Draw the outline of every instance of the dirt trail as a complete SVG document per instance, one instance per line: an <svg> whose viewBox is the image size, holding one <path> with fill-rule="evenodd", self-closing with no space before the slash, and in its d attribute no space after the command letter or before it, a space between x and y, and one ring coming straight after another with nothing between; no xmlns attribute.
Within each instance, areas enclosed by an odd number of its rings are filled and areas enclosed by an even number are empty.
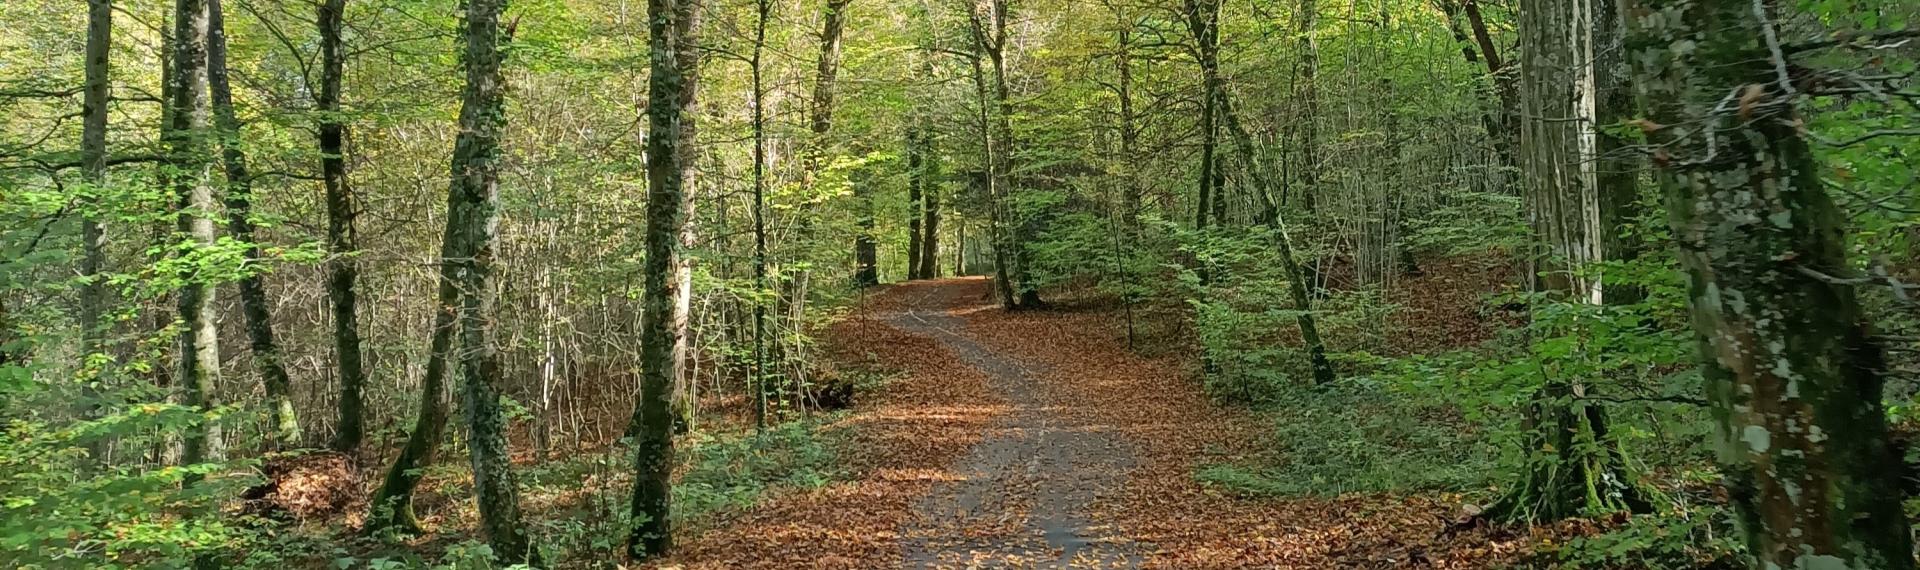
<svg viewBox="0 0 1920 570"><path fill-rule="evenodd" d="M988 429L983 439L951 469L958 479L940 483L914 506L914 518L902 532L907 568L983 568L1016 567L1131 568L1141 564L1135 545L1116 535L1112 523L1094 518L1089 506L1117 491L1137 459L1131 445L1107 426L1062 414L1063 403L1039 386L1049 375L1045 365L1004 354L969 337L959 313L979 308L978 288L958 284L930 289L906 310L878 316L895 328L939 342L967 365L983 373L991 385L1012 407Z"/></svg>
<svg viewBox="0 0 1920 570"><path fill-rule="evenodd" d="M863 395L855 410L830 429L845 430L848 477L816 491L781 494L691 536L674 559L649 567L680 570L755 569L1013 568L1318 569L1483 568L1517 547L1511 543L1434 544L1449 509L1439 497L1387 495L1272 499L1240 498L1198 482L1194 473L1209 464L1241 463L1272 452L1263 444L1272 419L1210 402L1176 356L1158 359L1140 357L1120 342L1113 315L1096 309L1005 313L993 305L983 278L912 282L880 288L826 335L826 352L836 367L882 371L892 377L882 388Z"/></svg>

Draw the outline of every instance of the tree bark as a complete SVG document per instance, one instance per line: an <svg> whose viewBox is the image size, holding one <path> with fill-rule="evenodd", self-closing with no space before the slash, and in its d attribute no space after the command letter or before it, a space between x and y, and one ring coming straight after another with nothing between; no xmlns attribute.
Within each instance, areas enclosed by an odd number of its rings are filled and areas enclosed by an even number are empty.
<svg viewBox="0 0 1920 570"><path fill-rule="evenodd" d="M1531 256L1531 287L1574 303L1597 304L1604 302L1601 280L1591 272L1604 259L1607 228L1602 225L1597 124L1601 79L1594 46L1601 21L1591 0L1527 0L1521 4L1519 85L1521 113L1519 166L1527 214L1537 245ZM1613 439L1600 404L1586 401L1583 380L1548 374L1526 412L1525 469L1519 484L1487 511L1490 517L1518 521L1551 521L1590 513L1650 511L1652 505L1635 481L1620 442Z"/></svg>
<svg viewBox="0 0 1920 570"><path fill-rule="evenodd" d="M176 231L182 254L190 257L214 245L216 229L213 217L218 207L211 184L207 87L208 6L205 0L176 0L171 58L173 65L170 89L170 124L165 134L172 167L176 206ZM179 277L183 283L177 294L176 304L183 327L179 341L178 371L176 379L182 390L183 404L200 412L209 412L217 405L215 392L220 372L217 320L213 277L199 273L194 262L188 262ZM193 464L222 458L224 445L220 425L209 419L190 428L183 439L182 462Z"/></svg>
<svg viewBox="0 0 1920 570"><path fill-rule="evenodd" d="M923 236L920 243L920 279L934 279L939 277L939 233L941 218L938 172L939 165L932 133L923 131L919 133L918 146L921 163L914 173L919 179L923 209L921 229ZM931 65L926 69L931 76Z"/></svg>
<svg viewBox="0 0 1920 570"><path fill-rule="evenodd" d="M240 140L240 125L234 110L227 63L227 45L221 0L208 0L209 30L207 49L208 79L227 182L225 200L229 234L245 245L245 258L258 262L260 255L252 215L252 197L251 176ZM263 274L251 271L239 280L238 287L254 362L263 384L269 407L270 431L275 444L284 448L298 447L302 431L292 402L291 385L273 329L270 307Z"/></svg>
<svg viewBox="0 0 1920 570"><path fill-rule="evenodd" d="M107 327L101 322L110 303L105 273L107 263L104 212L100 212L107 172L107 132L111 82L109 77L112 29L112 0L89 0L87 38L85 53L85 77L81 160L86 182L90 186L87 198L88 208L82 218L83 255L79 271L86 279L80 290L80 320L83 336L83 350L90 354L104 352Z"/></svg>
<svg viewBox="0 0 1920 570"><path fill-rule="evenodd" d="M414 425L400 454L389 469L370 503L371 511L364 528L370 535L390 530L416 534L422 530L412 507L412 494L420 481L425 468L433 463L446 428L450 396L445 380L454 334L458 307L461 302L461 292L456 284L457 268L451 261L459 253L449 248L453 241L449 234L456 226L450 218L443 233L435 317L432 327L428 361L423 378L419 405ZM448 212L454 211L450 202Z"/></svg>
<svg viewBox="0 0 1920 570"><path fill-rule="evenodd" d="M1012 125L1012 105L1007 53L1009 41L1008 24L1009 0L985 0L983 8L987 13L983 23L977 9L973 19L974 32L993 69L993 85L994 129L999 134L992 158L997 163L994 172L1000 179L1002 221L1007 225L1004 249L996 246L996 255L1009 255L1011 263L1008 270L1016 299L1011 308L1026 309L1041 308L1045 305L1033 280L1031 259L1026 246L1035 240L1038 233L1037 216L1016 212L1007 197L1013 196L1018 186L1015 163L1016 140Z"/></svg>
<svg viewBox="0 0 1920 570"><path fill-rule="evenodd" d="M1202 231L1208 227L1210 214L1217 221L1223 213L1224 199L1219 195L1223 172L1216 166L1216 153L1219 128L1216 117L1219 87L1218 53L1219 33L1219 0L1185 0L1187 27L1195 40L1195 55L1201 69L1202 97L1200 125L1201 149L1195 228Z"/></svg>
<svg viewBox="0 0 1920 570"><path fill-rule="evenodd" d="M680 252L690 251L695 247L697 226L695 197L697 117L698 109L697 92L702 51L698 38L702 13L698 8L698 0L684 0L690 3L681 25L678 44L674 52L684 77L684 89L680 92L681 118L678 139L684 142L673 165L680 170L682 222L679 227ZM692 281L695 257L679 254L674 268L675 294L671 323L675 330L672 359L673 373L673 408L676 432L684 432L694 427L696 407L694 385L687 366L691 348L690 324L693 292Z"/></svg>
<svg viewBox="0 0 1920 570"><path fill-rule="evenodd" d="M1884 353L1858 300L1847 255L1845 217L1826 192L1804 131L1798 93L1773 18L1777 7L1761 0L1622 0L1622 13L1628 25L1626 58L1633 65L1658 181L1666 198L1672 234L1690 282L1689 302L1718 440L1718 456L1754 567L1913 569L1909 524L1901 509L1901 455L1889 439L1882 401Z"/></svg>
<svg viewBox="0 0 1920 570"><path fill-rule="evenodd" d="M1300 145L1301 206L1304 211L1311 213L1317 208L1320 160L1317 136L1318 107L1317 78L1318 71L1317 6L1315 0L1299 0L1297 19L1298 46L1301 52L1298 101L1303 113L1296 120ZM1286 196L1281 196L1281 203L1285 204Z"/></svg>
<svg viewBox="0 0 1920 570"><path fill-rule="evenodd" d="M692 122L697 69L687 65L688 59L698 56L679 52L696 50L691 37L699 8L698 0L648 0L650 59L648 128L646 153L649 192L644 283L645 314L641 332L642 385L629 430L636 438L635 482L631 505L632 528L627 545L628 556L638 561L666 554L672 546L671 503L671 474L675 464L672 409L673 389L676 380L675 349L682 341L684 319L660 318L676 314L683 284L674 274L679 261L680 240L686 223L687 178L693 157Z"/></svg>
<svg viewBox="0 0 1920 570"><path fill-rule="evenodd" d="M982 164L986 171L983 177L986 188L989 233L987 238L993 249L994 288L1003 309L1011 310L1017 307L1011 263L1006 251L1011 247L1004 235L1008 234L1002 182L998 172L1001 167L997 158L998 148L990 116L992 103L986 81L980 53L970 56L970 61L978 109L977 115L982 149ZM977 49L986 51L986 40L976 18L974 29ZM964 258L961 267L956 273L964 272Z"/></svg>
<svg viewBox="0 0 1920 570"><path fill-rule="evenodd" d="M505 43L512 41L501 28L499 18L506 6L505 0L467 0L464 16L464 63L466 82L451 166L445 250L452 254L442 261L452 267L453 283L460 292L458 319L464 407L476 499L482 533L502 562L537 565L538 558L522 526L517 487L507 448L506 421L499 386L502 374L497 350L491 340L493 295L489 282L493 269L498 212L498 187L503 158L501 140L506 124L506 83L502 70Z"/></svg>
<svg viewBox="0 0 1920 570"><path fill-rule="evenodd" d="M340 379L337 430L331 445L337 452L350 453L359 448L364 439L363 387L366 379L357 315L357 232L355 223L360 205L356 193L348 181L345 151L346 124L341 109L342 84L344 80L345 50L342 38L346 0L321 0L317 6L317 24L321 48L321 81L316 99L320 161L328 217L327 240L328 252L326 285L333 321L333 339Z"/></svg>
<svg viewBox="0 0 1920 570"><path fill-rule="evenodd" d="M82 257L79 269L84 279L79 292L79 322L82 333L82 352L88 355L105 353L108 326L102 322L110 301L106 275L107 257L103 206L107 180L107 131L111 84L110 71L112 0L88 0L88 16L83 95L83 128L81 144L81 163L88 190L84 199L87 206L82 216ZM104 404L100 399L103 377L99 370L89 366L86 391L89 399L84 410L89 416L98 417ZM100 441L89 445L90 459L99 462L106 462L111 443ZM0 307L0 346L11 340L11 324L6 317L4 307ZM6 361L6 355L0 352L0 365Z"/></svg>
<svg viewBox="0 0 1920 570"><path fill-rule="evenodd" d="M905 143L906 147L908 187L908 218L907 279L912 280L921 279L922 231L924 204L924 196L922 187L924 180L920 172L923 166L918 140L920 135L916 127L908 126Z"/></svg>
<svg viewBox="0 0 1920 570"><path fill-rule="evenodd" d="M766 97L763 62L768 24L772 9L772 0L756 0L755 38L751 59L752 83L752 125L754 138L753 159L753 217L754 246L753 272L756 291L764 293L769 290L766 212L766 173L768 162L765 104ZM769 392L766 383L767 346L766 348L768 303L763 299L755 299L753 309L753 377L750 387L753 393L756 429L763 431L767 425Z"/></svg>

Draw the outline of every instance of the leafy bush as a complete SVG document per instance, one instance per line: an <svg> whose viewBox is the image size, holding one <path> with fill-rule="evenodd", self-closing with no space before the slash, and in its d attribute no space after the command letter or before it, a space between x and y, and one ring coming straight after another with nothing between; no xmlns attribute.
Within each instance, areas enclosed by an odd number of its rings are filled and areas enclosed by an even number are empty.
<svg viewBox="0 0 1920 570"><path fill-rule="evenodd" d="M105 465L89 455L89 448L120 435L115 445L131 448L147 445L164 445L165 438L142 435L177 433L208 418L186 408L161 403L131 407L96 420L79 421L60 426L24 419L13 420L0 436L0 566L15 568L180 568L192 566L198 558L226 554L249 542L253 533L219 512L224 500L253 479L233 474L232 468L243 464L208 463L195 465L159 466L125 463Z"/></svg>

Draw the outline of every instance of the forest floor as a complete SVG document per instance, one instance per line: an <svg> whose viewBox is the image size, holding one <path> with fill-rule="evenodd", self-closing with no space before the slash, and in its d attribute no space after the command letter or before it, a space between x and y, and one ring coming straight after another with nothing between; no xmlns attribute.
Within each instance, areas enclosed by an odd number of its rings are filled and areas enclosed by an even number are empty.
<svg viewBox="0 0 1920 570"><path fill-rule="evenodd" d="M1480 568L1510 563L1536 539L1489 529L1447 532L1462 510L1460 498L1439 494L1364 494L1327 498L1244 497L1200 482L1195 469L1268 454L1261 435L1273 421L1246 409L1215 405L1181 369L1177 356L1146 358L1127 348L1107 311L1091 308L1008 313L993 305L984 279L946 279L888 286L874 293L827 335L828 354L838 366L887 372L890 378L839 422L849 435L842 451L851 466L846 478L817 489L777 494L686 537L677 555L654 564L658 568Z"/></svg>

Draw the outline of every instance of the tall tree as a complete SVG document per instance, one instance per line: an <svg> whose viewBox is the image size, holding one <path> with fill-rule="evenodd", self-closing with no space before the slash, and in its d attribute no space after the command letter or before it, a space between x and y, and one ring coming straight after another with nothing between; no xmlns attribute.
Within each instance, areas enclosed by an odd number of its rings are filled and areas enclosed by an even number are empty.
<svg viewBox="0 0 1920 570"><path fill-rule="evenodd" d="M1297 103L1302 113L1294 126L1298 131L1301 190L1299 197L1301 207L1308 212L1315 211L1319 188L1319 172L1322 162L1318 144L1317 122L1319 118L1319 98L1317 80L1319 66L1317 29L1318 21L1316 0L1299 0L1296 22L1296 40L1300 53L1298 65ZM1281 196L1280 200L1283 205L1289 196Z"/></svg>
<svg viewBox="0 0 1920 570"><path fill-rule="evenodd" d="M1008 0L982 0L974 5L969 15L976 43L992 68L992 122L988 127L993 133L993 143L988 159L994 163L989 176L996 177L999 197L996 206L1001 219L997 224L1007 226L1000 232L1001 240L995 247L995 256L1007 255L1006 269L1016 299L1009 308L1039 308L1045 305L1031 276L1032 264L1027 246L1037 238L1037 216L1026 215L1016 210L1014 196L1017 183L1015 156L1016 139L1012 124L1014 115L1008 53L1011 44L1008 26L1010 8Z"/></svg>
<svg viewBox="0 0 1920 570"><path fill-rule="evenodd" d="M370 504L370 512L363 529L372 534L388 531L418 533L421 529L412 505L413 494L427 467L432 464L446 428L450 396L446 381L462 292L458 284L460 266L452 262L460 252L452 248L456 243L450 234L456 226L450 218L443 234L440 256L437 294L427 361L421 385L420 399L414 424L401 451L387 471Z"/></svg>
<svg viewBox="0 0 1920 570"><path fill-rule="evenodd" d="M941 216L938 177L939 164L934 132L923 127L916 127L910 131L909 144L910 156L917 159L917 165L910 165L910 182L918 191L920 200L919 233L918 277L922 279L939 278L939 235ZM927 49L921 60L920 72L923 77L933 77L935 70L934 54ZM915 117L923 118L927 116L923 106L914 106Z"/></svg>
<svg viewBox="0 0 1920 570"><path fill-rule="evenodd" d="M1638 123L1647 133L1681 263L1691 279L1689 302L1718 441L1718 456L1754 568L1913 568L1911 535L1901 505L1900 454L1889 440L1882 400L1884 354L1854 289L1866 280L1851 277L1844 215L1828 195L1809 145L1800 108L1802 93L1782 43L1773 3L1747 0L1623 0L1622 11L1628 24L1626 52L1646 115Z"/></svg>
<svg viewBox="0 0 1920 570"><path fill-rule="evenodd" d="M84 281L80 287L79 317L83 340L82 349L88 355L105 352L108 326L102 321L110 303L106 272L107 262L104 202L107 180L107 133L111 90L110 71L112 0L89 0L83 95L83 125L81 145L81 160L84 178L88 186L86 200L88 205L82 215L82 255L80 271ZM9 344L12 326L4 307L0 305L0 345ZM90 446L91 459L102 462L107 459L109 445L103 441ZM99 396L101 376L93 373L88 390L91 396ZM8 356L0 348L0 364L4 364ZM103 403L96 400L87 405L98 407Z"/></svg>
<svg viewBox="0 0 1920 570"><path fill-rule="evenodd" d="M997 158L999 146L991 118L993 105L982 63L985 40L976 19L973 27L976 52L968 55L973 83L975 88L976 114L982 153L983 174L980 178L985 188L988 216L988 240L992 247L994 289L1003 309L1013 310L1017 305L1012 265L1008 252L1010 240L1005 237L1008 232L1004 181L1000 173L1001 166ZM964 256L960 266L956 267L956 273L964 272Z"/></svg>
<svg viewBox="0 0 1920 570"><path fill-rule="evenodd" d="M101 322L110 303L105 274L107 261L104 213L100 211L107 178L107 136L111 88L109 60L111 49L113 0L88 0L87 40L85 54L85 77L81 160L85 178L89 186L89 207L82 217L83 256L80 270L86 280L80 290L80 319L84 342L83 350L89 353L99 353L105 349L106 326Z"/></svg>
<svg viewBox="0 0 1920 570"><path fill-rule="evenodd" d="M1519 86L1520 102L1519 167L1527 214L1537 245L1531 255L1530 281L1534 289L1575 303L1598 304L1604 302L1601 281L1593 272L1608 255L1604 248L1610 228L1602 226L1601 206L1599 136L1601 68L1596 64L1595 39L1610 19L1596 17L1595 4L1587 0L1528 0L1521 5ZM1527 411L1527 459L1520 483L1488 511L1492 517L1520 520L1556 520L1591 512L1646 511L1652 507L1635 481L1619 441L1609 429L1601 404L1583 398L1588 390L1581 379L1550 374Z"/></svg>
<svg viewBox="0 0 1920 570"><path fill-rule="evenodd" d="M506 421L501 399L502 372L497 349L491 338L494 293L488 282L493 272L498 215L498 185L504 159L500 141L506 125L506 81L502 71L505 44L511 41L510 31L501 28L500 16L506 7L506 0L467 0L463 25L465 85L456 141L451 162L445 251L452 254L441 262L452 266L460 297L458 321L463 400L476 499L483 533L502 562L537 564L537 556L521 523L517 488L507 445Z"/></svg>
<svg viewBox="0 0 1920 570"><path fill-rule="evenodd" d="M1194 54L1201 71L1201 111L1200 124L1201 150L1195 228L1203 230L1208 227L1209 215L1217 222L1224 212L1224 197L1220 196L1224 180L1223 171L1216 166L1219 130L1216 105L1219 100L1220 79L1218 65L1220 0L1185 0L1185 15L1187 27L1195 42Z"/></svg>
<svg viewBox="0 0 1920 570"><path fill-rule="evenodd" d="M224 201L228 218L228 232L244 245L246 259L258 260L261 252L255 233L252 209L253 200L252 179L243 145L240 140L241 126L235 112L229 74L224 15L221 0L207 0L208 15L207 74L226 178ZM301 437L301 429L292 403L291 385L274 332L268 296L262 273L250 271L239 280L238 287L254 362L263 384L268 401L271 433L276 444L285 447L297 446Z"/></svg>
<svg viewBox="0 0 1920 570"><path fill-rule="evenodd" d="M698 67L687 63L697 57L693 36L700 8L698 0L648 0L650 62L647 148L648 203L643 297L646 315L641 330L642 388L628 429L636 437L635 480L631 506L632 527L627 546L628 555L638 561L666 553L672 547L671 476L675 461L671 410L676 372L675 353L683 341L684 319L659 318L666 315L685 316L675 308L684 284L672 274L680 263L680 241L686 222L687 184L695 148L691 137Z"/></svg>
<svg viewBox="0 0 1920 570"><path fill-rule="evenodd" d="M915 174L920 177L922 212L921 232L923 236L920 242L920 277L924 279L939 279L939 234L942 217L940 187L937 181L939 177L939 157L933 148L932 134L922 131L919 141L921 164Z"/></svg>
<svg viewBox="0 0 1920 570"><path fill-rule="evenodd" d="M175 381L180 382L185 405L205 413L215 408L220 363L213 275L203 274L199 254L214 246L216 229L214 220L218 207L212 188L207 83L208 6L206 0L176 0L170 59L173 66L168 98L170 121L165 133L176 202L176 229L180 253L185 257L176 304L183 327L179 340L178 371ZM189 430L183 440L182 461L192 464L222 457L224 445L219 424L208 420Z"/></svg>
<svg viewBox="0 0 1920 570"><path fill-rule="evenodd" d="M819 199L819 180L826 167L827 155L832 143L830 136L833 130L839 72L842 55L842 43L846 22L846 11L853 0L827 0L821 10L821 30L818 36L819 47L815 61L815 74L808 112L809 135L802 152L802 186L808 193L808 200ZM792 318L797 320L805 311L808 292L810 272L804 270L795 275L789 307L793 311ZM802 238L811 238L812 221L804 215L800 220Z"/></svg>
<svg viewBox="0 0 1920 570"><path fill-rule="evenodd" d="M346 54L342 37L346 0L321 0L317 3L316 25L320 39L320 83L315 100L318 113L318 143L328 222L327 229L328 252L326 285L333 319L333 341L340 381L337 428L332 443L332 449L345 453L357 450L364 438L364 371L358 321L356 281L358 277L356 220L359 207L358 197L348 180L345 150L346 124L341 104Z"/></svg>
<svg viewBox="0 0 1920 570"><path fill-rule="evenodd" d="M854 238L855 270L853 277L854 286L862 288L874 287L879 284L876 218L875 191L871 175L863 167L850 175L856 218L856 232Z"/></svg>
<svg viewBox="0 0 1920 570"><path fill-rule="evenodd" d="M754 235L753 270L756 291L767 292L769 287L766 212L766 177L768 166L768 134L766 130L766 96L764 58L767 42L767 32L773 6L773 0L755 0L756 13L754 43L750 59L752 78L752 125L754 137L752 182L753 188L752 222ZM768 389L766 383L768 308L765 299L755 299L753 309L753 376L750 388L753 392L756 428L763 431L767 425Z"/></svg>
<svg viewBox="0 0 1920 570"><path fill-rule="evenodd" d="M905 135L905 152L907 160L908 194L908 218L907 279L921 279L922 232L923 212L925 207L923 189L924 180L921 175L923 158L919 144L920 134L917 125L908 125Z"/></svg>

